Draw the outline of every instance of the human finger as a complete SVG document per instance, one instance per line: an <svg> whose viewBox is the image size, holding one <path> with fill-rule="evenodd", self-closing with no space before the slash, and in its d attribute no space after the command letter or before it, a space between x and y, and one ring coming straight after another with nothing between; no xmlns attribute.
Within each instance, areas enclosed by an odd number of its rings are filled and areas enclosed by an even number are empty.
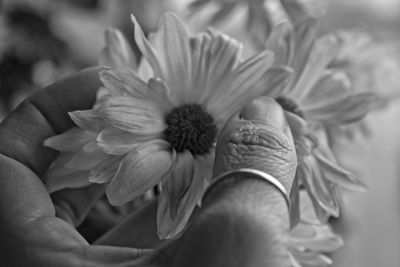
<svg viewBox="0 0 400 267"><path fill-rule="evenodd" d="M87 109L91 108L95 100L97 90L101 85L98 76L99 68L91 68L66 77L57 81L42 89L38 90L17 107L0 125L0 153L17 160L32 169L39 177L43 175L57 154L54 150L47 148L43 146L43 140L49 137L62 132L74 125L68 115L69 111L80 109Z"/></svg>
<svg viewBox="0 0 400 267"><path fill-rule="evenodd" d="M281 181L289 192L293 180L297 164L296 154L292 135L281 106L273 99L266 97L261 97L251 102L229 120L224 127L218 139L216 151L216 157L214 167L214 177L224 172L241 168L251 168L266 172Z"/></svg>

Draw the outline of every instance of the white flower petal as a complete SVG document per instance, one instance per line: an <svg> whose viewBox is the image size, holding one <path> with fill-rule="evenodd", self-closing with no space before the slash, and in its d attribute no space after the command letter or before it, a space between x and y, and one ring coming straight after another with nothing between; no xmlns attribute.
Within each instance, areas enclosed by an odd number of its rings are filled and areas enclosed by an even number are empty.
<svg viewBox="0 0 400 267"><path fill-rule="evenodd" d="M319 225L321 224L314 209L313 204L309 195L306 191L302 190L299 195L300 199L300 206L301 220L301 224L310 225Z"/></svg>
<svg viewBox="0 0 400 267"><path fill-rule="evenodd" d="M293 70L291 68L285 67L274 67L270 69L269 69L266 74L264 74L261 80L257 86L263 87L259 90L264 90L262 94L263 96L267 96L271 98L276 98L282 95L283 95L283 91L287 86L288 85L290 76L293 74Z"/></svg>
<svg viewBox="0 0 400 267"><path fill-rule="evenodd" d="M82 187L88 185L89 183L88 179L89 173L88 171L77 171L73 169L67 167L66 165L77 153L67 152L65 153L60 153L56 159L51 165L44 176L44 182L47 188L50 193L65 188L71 188Z"/></svg>
<svg viewBox="0 0 400 267"><path fill-rule="evenodd" d="M275 60L274 66L288 65L292 59L294 46L294 33L291 25L288 21L283 23L280 23L274 26L269 36L265 46L266 49L274 52Z"/></svg>
<svg viewBox="0 0 400 267"><path fill-rule="evenodd" d="M61 152L57 157L52 163L45 175L45 180L46 182L46 177L59 176L60 176L74 172L74 170L66 167L66 164L77 154L73 152Z"/></svg>
<svg viewBox="0 0 400 267"><path fill-rule="evenodd" d="M147 61L143 58L141 60L138 68L136 72L137 72L137 76L141 78L143 81L147 81L151 78L154 77L153 71L151 67Z"/></svg>
<svg viewBox="0 0 400 267"><path fill-rule="evenodd" d="M213 177L213 173L215 158L215 153L216 147L212 146L209 153L202 156L196 156L195 158L196 164L195 169L197 165L202 167L201 168L201 172L203 173L203 189L207 188L209 184L210 184Z"/></svg>
<svg viewBox="0 0 400 267"><path fill-rule="evenodd" d="M211 47L213 40L214 40L209 32L199 34L191 38L192 62L192 81L193 91L192 89L193 98L198 100L201 104L201 96L208 90L209 78L208 78L210 66L210 62L212 62Z"/></svg>
<svg viewBox="0 0 400 267"><path fill-rule="evenodd" d="M299 229L304 231L306 227L311 229L311 233L305 236L296 237L292 235L290 239L290 246L294 247L298 247L307 250L323 253L328 253L333 252L340 248L343 244L342 238L333 232L329 225L300 225L303 227Z"/></svg>
<svg viewBox="0 0 400 267"><path fill-rule="evenodd" d="M333 217L331 216L338 217L339 215L338 213L334 214L334 212L333 212L325 207L324 207L321 205L316 197L312 195L310 195L311 200L313 204L314 209L317 217L320 223L328 223L329 218Z"/></svg>
<svg viewBox="0 0 400 267"><path fill-rule="evenodd" d="M305 120L298 116L290 112L286 111L284 111L286 119L290 127L293 137L295 145L296 151L297 157L298 155L299 162L306 156L310 155L312 150L313 146L312 142L308 140L308 128L307 123Z"/></svg>
<svg viewBox="0 0 400 267"><path fill-rule="evenodd" d="M139 196L156 185L169 171L175 156L169 150L169 144L161 140L155 140L143 144L139 147L126 155L122 160L115 176L110 183L106 193L109 200L112 205L121 205Z"/></svg>
<svg viewBox="0 0 400 267"><path fill-rule="evenodd" d="M289 251L288 253L290 258L291 263L291 267L303 267L305 266L301 266L299 262L298 262L293 254Z"/></svg>
<svg viewBox="0 0 400 267"><path fill-rule="evenodd" d="M133 97L137 97L142 98L146 97L149 89L146 83L140 78L132 71L128 69L119 69L115 70L104 70L100 72L100 79L106 88L110 89L117 93L113 95L129 95Z"/></svg>
<svg viewBox="0 0 400 267"><path fill-rule="evenodd" d="M264 8L264 7L261 1L248 1L248 10L246 26L248 33L252 39L254 44L258 48L262 48L266 41L271 31L272 26L277 18L277 16L274 16L276 12L271 12L270 8Z"/></svg>
<svg viewBox="0 0 400 267"><path fill-rule="evenodd" d="M213 2L213 0L195 0L190 2L188 8L191 13L196 13L200 10L205 6L211 2Z"/></svg>
<svg viewBox="0 0 400 267"><path fill-rule="evenodd" d="M75 172L69 173L64 175L56 176L50 176L46 179L46 183L45 184L49 193L52 193L59 190L66 188L79 188L84 187L90 185L90 183L88 179L89 173L89 171L77 171Z"/></svg>
<svg viewBox="0 0 400 267"><path fill-rule="evenodd" d="M300 104L303 111L306 112L310 109L315 109L322 106L323 107L333 102L337 102L342 100L347 97L348 94L352 92L351 89L351 82L348 76L345 72L339 71L329 71L325 70L324 73L310 91L306 98L303 99Z"/></svg>
<svg viewBox="0 0 400 267"><path fill-rule="evenodd" d="M53 136L49 138L44 141L44 145L53 149L64 152L68 152L81 151L83 146L87 143L95 139L96 134L91 132L85 131L77 127L75 127L59 135Z"/></svg>
<svg viewBox="0 0 400 267"><path fill-rule="evenodd" d="M133 22L134 26L134 34L136 43L145 58L150 65L156 77L162 77L161 72L160 64L157 58L155 53L150 44L146 38L139 24L136 19L132 14L131 17L131 21Z"/></svg>
<svg viewBox="0 0 400 267"><path fill-rule="evenodd" d="M174 229L175 221L171 219L169 205L169 201L166 195L166 194L161 193L158 198L157 215L157 234L160 239L166 239L170 238L174 236L173 230L170 229Z"/></svg>
<svg viewBox="0 0 400 267"><path fill-rule="evenodd" d="M105 120L115 127L129 132L142 135L160 133L165 129L166 125L164 124L162 112L156 107L154 103L148 100L121 96L106 98L102 103L99 109L99 112Z"/></svg>
<svg viewBox="0 0 400 267"><path fill-rule="evenodd" d="M96 140L95 139L87 143L83 146L82 151L87 152L85 153L90 153L99 151L99 148L98 148Z"/></svg>
<svg viewBox="0 0 400 267"><path fill-rule="evenodd" d="M160 29L158 33L161 43L156 49L159 57L163 75L162 77L170 87L175 98L181 103L186 102L186 98L192 89L190 84L191 78L191 55L189 39L186 29L182 22L172 13L167 13L160 19Z"/></svg>
<svg viewBox="0 0 400 267"><path fill-rule="evenodd" d="M362 182L357 179L355 175L341 167L334 161L329 159L322 154L320 150L322 148L316 148L318 149L314 152L316 159L322 170L324 175L324 178L337 185L350 190L363 192L366 191L366 186Z"/></svg>
<svg viewBox="0 0 400 267"><path fill-rule="evenodd" d="M73 122L81 128L88 131L96 132L102 128L103 128L105 124L104 121L101 116L96 109L92 109L88 110L81 110L73 111L68 113Z"/></svg>
<svg viewBox="0 0 400 267"><path fill-rule="evenodd" d="M101 131L97 137L97 144L99 148L103 151L108 154L115 155L122 155L127 153L136 148L144 142L146 142L157 137L156 135L139 135L135 134L116 128L112 127L108 127Z"/></svg>
<svg viewBox="0 0 400 267"><path fill-rule="evenodd" d="M332 264L332 260L328 257L327 256L314 251L305 251L291 250L292 255L300 265L300 266L315 267L327 267L331 265Z"/></svg>
<svg viewBox="0 0 400 267"><path fill-rule="evenodd" d="M157 103L158 107L166 114L173 109L174 106L177 106L177 104L174 100L170 89L166 83L162 80L158 78L151 78L148 80L148 84L151 90L149 90L148 97L151 100L156 103Z"/></svg>
<svg viewBox="0 0 400 267"><path fill-rule="evenodd" d="M379 100L378 96L372 93L358 93L360 94L349 95L345 98L340 101L332 103L328 103L324 106L318 107L314 109L308 109L306 116L310 119L319 121L325 124L340 124L349 123L357 121L361 119L370 111L376 106Z"/></svg>
<svg viewBox="0 0 400 267"><path fill-rule="evenodd" d="M100 150L98 148L97 150L93 152L89 152L83 151L76 153L75 154L70 161L67 162L65 166L68 168L75 170L90 170L94 168L99 164L105 159L109 156Z"/></svg>
<svg viewBox="0 0 400 267"><path fill-rule="evenodd" d="M205 166L199 161L195 159L194 164L194 175L192 179L191 183L187 191L183 196L183 197L180 201L178 209L177 225L176 230L178 234L181 230L179 225L182 225L182 229L187 223L192 214L194 209L199 202L204 191L204 181L206 180L205 175L203 169L208 167Z"/></svg>
<svg viewBox="0 0 400 267"><path fill-rule="evenodd" d="M126 67L134 69L138 68L137 67L137 59L132 50L130 45L122 33L117 29L107 29L105 33L105 38L106 46L101 52L99 61L99 65L104 66L115 68L119 68Z"/></svg>
<svg viewBox="0 0 400 267"><path fill-rule="evenodd" d="M311 52L314 48L314 44L317 33L317 20L313 18L310 18L305 20L300 23L295 25L294 32L294 49L290 66L294 68L297 71L301 71L307 63L309 56Z"/></svg>
<svg viewBox="0 0 400 267"><path fill-rule="evenodd" d="M169 176L164 179L161 185L162 194L164 194L168 200L169 204L169 211L171 219L174 221L177 219L179 206L181 200L188 191L192 183L194 175L194 161L193 156L188 150L177 154L177 158Z"/></svg>
<svg viewBox="0 0 400 267"><path fill-rule="evenodd" d="M312 156L307 157L307 161L303 161L303 163L299 169L299 173L306 171L302 174L301 178L304 185L309 194L318 215L325 215L322 213L318 213L317 207L319 207L326 211L329 215L337 217L339 214L339 209L335 193L335 188L330 182L325 180L322 172L318 164Z"/></svg>
<svg viewBox="0 0 400 267"><path fill-rule="evenodd" d="M233 11L237 4L236 2L220 1L220 5L221 5L218 11L213 14L208 24L213 25L215 25L219 23L224 21L231 13ZM206 1L201 1L204 2Z"/></svg>
<svg viewBox="0 0 400 267"><path fill-rule="evenodd" d="M195 207L199 201L204 190L205 179L203 169L206 166L203 166L204 161L193 159L190 152L185 152L178 155L176 164L172 173L162 182L162 198L160 199L158 211L158 226L160 238L172 238L179 234L185 227Z"/></svg>
<svg viewBox="0 0 400 267"><path fill-rule="evenodd" d="M301 1L293 0L281 0L282 5L284 9L288 15L292 23L292 24L296 25L307 19L311 17L311 16L306 7Z"/></svg>
<svg viewBox="0 0 400 267"><path fill-rule="evenodd" d="M333 253L343 245L343 241L339 235L335 234L330 226L328 225L317 223L311 225L302 223L290 232L287 244L292 255L301 266L314 266L318 267L323 266L328 266L331 261L324 253Z"/></svg>
<svg viewBox="0 0 400 267"><path fill-rule="evenodd" d="M310 53L307 61L305 65L300 66L297 68L293 64L293 68L298 71L302 70L300 75L294 88L290 96L298 102L301 102L304 97L309 94L309 92L320 78L325 70L327 66L332 60L336 54L338 50L338 45L337 38L331 35L327 35L320 38L315 42L313 48Z"/></svg>
<svg viewBox="0 0 400 267"><path fill-rule="evenodd" d="M291 94L295 88L299 80L302 76L305 68L309 61L309 56L314 45L316 34L316 19L310 18L296 25L293 31L288 33L290 34L286 38L287 46L289 47L288 50L290 54L286 56L288 59L289 66L294 69L294 73L288 86L286 90L285 94Z"/></svg>
<svg viewBox="0 0 400 267"><path fill-rule="evenodd" d="M192 58L192 84L193 88L192 93L192 100L200 103L204 103L208 96L214 92L231 72L236 68L242 59L243 48L242 45L235 40L220 32L211 29L204 33L192 38L191 40Z"/></svg>
<svg viewBox="0 0 400 267"><path fill-rule="evenodd" d="M318 203L318 201L315 196L314 196L308 192L307 193L312 205L312 210L314 211L315 215L315 219L313 218L308 218L305 215L303 209L301 212L301 220L303 223L312 224L320 224L318 223L327 224L328 220L332 215L331 211L328 211ZM301 207L303 204L301 199L300 201Z"/></svg>
<svg viewBox="0 0 400 267"><path fill-rule="evenodd" d="M108 182L112 180L112 179L115 175L116 174L120 164L122 157L114 156L109 156L109 157L105 159L105 160L90 171L89 177L89 181L93 183L98 183L100 184Z"/></svg>
<svg viewBox="0 0 400 267"><path fill-rule="evenodd" d="M102 86L98 89L98 90L96 94L96 103L94 104L93 109L97 109L99 105L98 102L101 102L103 98L105 98L111 96L116 95L114 91L109 89L109 88ZM118 93L117 94L118 96Z"/></svg>
<svg viewBox="0 0 400 267"><path fill-rule="evenodd" d="M237 111L241 106L263 93L257 91L261 89L256 86L262 76L271 66L274 60L273 54L269 51L263 51L240 64L238 68L230 74L221 86L221 88L216 88L214 93L209 95L207 101L206 109L217 118L227 118Z"/></svg>

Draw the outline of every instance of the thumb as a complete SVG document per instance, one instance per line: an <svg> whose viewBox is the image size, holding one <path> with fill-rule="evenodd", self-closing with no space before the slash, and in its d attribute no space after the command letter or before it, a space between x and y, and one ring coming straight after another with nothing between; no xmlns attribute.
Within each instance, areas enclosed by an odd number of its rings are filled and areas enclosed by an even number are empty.
<svg viewBox="0 0 400 267"><path fill-rule="evenodd" d="M273 99L266 97L261 97L253 101L247 105L239 112L230 118L222 130L217 143L215 164L214 167L214 177L226 171L241 168L251 168L263 171L273 176L282 182L285 187L289 191L292 185L297 165L296 153L292 135L281 106Z"/></svg>

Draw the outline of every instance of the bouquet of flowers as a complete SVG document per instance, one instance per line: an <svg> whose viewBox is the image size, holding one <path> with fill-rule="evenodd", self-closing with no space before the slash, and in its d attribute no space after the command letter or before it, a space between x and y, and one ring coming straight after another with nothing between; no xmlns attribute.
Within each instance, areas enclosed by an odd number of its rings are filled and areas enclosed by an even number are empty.
<svg viewBox="0 0 400 267"><path fill-rule="evenodd" d="M378 99L374 93L354 91L346 69L331 67L341 46L335 33L318 36L317 20L302 2L290 0L282 0L280 17L274 11L280 2L269 0L226 1L198 0L192 3L190 11L195 12L214 3L219 9L214 17L223 20L239 3L248 6L248 33L256 48L251 57L243 58L243 44L224 33L211 28L193 35L176 15L168 13L161 18L158 30L146 36L135 16L131 17L135 43L142 56L135 54L127 40L118 29L109 29L106 33L106 46L100 56L100 78L103 85L98 92L96 101L92 109L69 112L76 127L46 140L45 145L61 152L47 173L46 184L50 193L65 188L83 187L91 183L108 183L106 194L111 205L122 205L154 190L158 196L157 223L160 239L174 238L183 230L211 180L217 137L226 121L250 101L261 96L267 96L276 100L283 108L293 136L298 162L295 178L290 194L291 204L291 232L287 242L293 266L327 266L332 261L324 254L334 252L343 244L342 239L334 233L328 223L329 217L339 217L342 189L364 190L364 184L350 172L339 165L328 138L330 129L356 123L375 107Z"/></svg>

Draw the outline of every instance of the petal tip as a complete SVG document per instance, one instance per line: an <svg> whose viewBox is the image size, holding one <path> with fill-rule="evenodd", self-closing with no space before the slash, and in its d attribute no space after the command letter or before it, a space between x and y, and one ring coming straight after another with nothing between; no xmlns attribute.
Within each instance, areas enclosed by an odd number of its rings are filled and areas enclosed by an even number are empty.
<svg viewBox="0 0 400 267"><path fill-rule="evenodd" d="M128 202L128 201L125 200L119 197L117 197L111 192L109 190L110 187L109 186L106 192L106 195L109 203L113 206L120 206Z"/></svg>
<svg viewBox="0 0 400 267"><path fill-rule="evenodd" d="M131 20L135 25L139 23L138 22L136 18L133 14L130 14L130 18Z"/></svg>

